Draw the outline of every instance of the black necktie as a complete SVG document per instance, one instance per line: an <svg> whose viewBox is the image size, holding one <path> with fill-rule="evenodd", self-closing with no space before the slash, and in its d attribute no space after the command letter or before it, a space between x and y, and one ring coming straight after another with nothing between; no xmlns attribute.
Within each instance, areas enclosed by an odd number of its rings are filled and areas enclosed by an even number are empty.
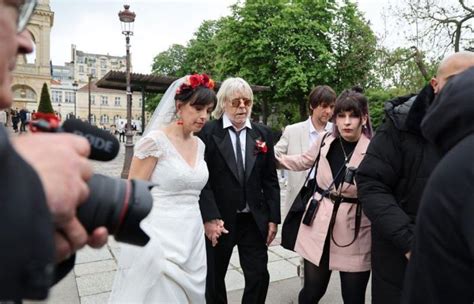
<svg viewBox="0 0 474 304"><path fill-rule="evenodd" d="M245 168L244 168L242 152L240 138L240 134L243 129L239 131L236 130L232 127L229 129L234 132L236 136L236 155L237 171L240 183L241 183L243 190L243 195L241 196L241 200L240 200L238 209L241 210L245 209L246 205L246 201L245 196L246 198L245 187Z"/></svg>

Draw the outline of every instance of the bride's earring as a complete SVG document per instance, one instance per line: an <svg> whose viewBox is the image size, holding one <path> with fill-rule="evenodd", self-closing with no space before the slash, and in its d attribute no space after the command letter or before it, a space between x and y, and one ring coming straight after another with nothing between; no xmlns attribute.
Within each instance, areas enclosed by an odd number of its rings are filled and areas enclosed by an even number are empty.
<svg viewBox="0 0 474 304"><path fill-rule="evenodd" d="M183 125L183 121L180 116L179 113L176 113L175 117L176 119L176 124L179 125Z"/></svg>

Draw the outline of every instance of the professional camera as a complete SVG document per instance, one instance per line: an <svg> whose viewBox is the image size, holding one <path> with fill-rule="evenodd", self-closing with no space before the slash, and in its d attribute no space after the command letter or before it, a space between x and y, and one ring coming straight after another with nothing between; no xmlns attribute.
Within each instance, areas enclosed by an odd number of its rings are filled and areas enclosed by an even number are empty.
<svg viewBox="0 0 474 304"><path fill-rule="evenodd" d="M128 180L110 177L98 174L94 174L88 183L90 194L86 201L78 207L77 214L78 218L85 228L87 232L91 233L98 227L105 226L110 234L113 234L117 241L142 246L147 244L149 238L139 225L142 220L148 215L151 210L153 201L150 191L154 185L150 182L138 180ZM30 129L34 131L53 132L64 132L71 133L85 137L91 145L90 159L105 161L114 159L118 153L120 145L117 139L107 132L76 119L67 119L61 127L57 127L46 120L42 119L30 122Z"/></svg>

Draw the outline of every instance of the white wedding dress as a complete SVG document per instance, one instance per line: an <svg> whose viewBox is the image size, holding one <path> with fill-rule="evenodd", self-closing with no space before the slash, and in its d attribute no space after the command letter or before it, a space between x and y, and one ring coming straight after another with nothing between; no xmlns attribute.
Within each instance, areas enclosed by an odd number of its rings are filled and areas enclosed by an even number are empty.
<svg viewBox="0 0 474 304"><path fill-rule="evenodd" d="M135 156L141 159L151 156L157 157L158 161L149 180L158 185L152 189L152 193L154 201L152 211L141 223L142 229L150 236L150 240L144 248L130 245L122 245L119 257L119 268L117 272L109 302L118 303L205 303L206 265L205 234L198 201L200 193L208 178L208 172L204 157L204 143L198 138L197 156L195 166L191 167L177 151L168 138L163 132L158 130L150 132L137 143L135 149Z"/></svg>

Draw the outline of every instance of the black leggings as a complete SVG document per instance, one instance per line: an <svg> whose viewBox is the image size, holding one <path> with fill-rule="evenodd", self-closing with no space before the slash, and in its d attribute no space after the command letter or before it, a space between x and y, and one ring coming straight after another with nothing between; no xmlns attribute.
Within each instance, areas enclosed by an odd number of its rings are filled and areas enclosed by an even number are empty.
<svg viewBox="0 0 474 304"><path fill-rule="evenodd" d="M304 262L304 284L298 298L299 304L311 304L318 303L319 301L324 295L327 289L331 274L331 270L329 270L329 243L327 239L319 267L305 259ZM364 272L340 272L342 297L345 304L365 304L365 292L370 275L370 271L366 271Z"/></svg>

